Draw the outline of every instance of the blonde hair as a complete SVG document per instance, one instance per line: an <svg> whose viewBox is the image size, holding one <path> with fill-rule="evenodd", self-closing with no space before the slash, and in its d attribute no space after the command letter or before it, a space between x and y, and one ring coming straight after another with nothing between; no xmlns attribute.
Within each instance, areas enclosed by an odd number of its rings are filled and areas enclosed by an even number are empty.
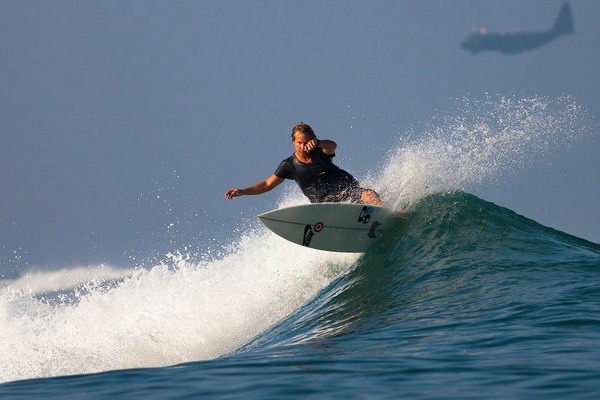
<svg viewBox="0 0 600 400"><path fill-rule="evenodd" d="M304 134L309 136L312 140L313 139L317 138L313 130L309 125L302 122L296 125L292 128L292 132L291 137L293 142L295 138L295 133L298 132L304 133Z"/></svg>

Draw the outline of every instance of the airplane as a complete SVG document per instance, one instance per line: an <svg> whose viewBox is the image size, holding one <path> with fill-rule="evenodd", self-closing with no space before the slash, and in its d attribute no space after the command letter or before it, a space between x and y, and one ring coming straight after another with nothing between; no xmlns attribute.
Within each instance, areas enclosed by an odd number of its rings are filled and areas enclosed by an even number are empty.
<svg viewBox="0 0 600 400"><path fill-rule="evenodd" d="M484 51L498 51L508 54L517 54L523 51L531 50L541 46L562 35L574 33L573 21L571 10L569 3L564 3L561 8L554 25L551 29L539 32L494 33L488 31L484 28L480 28L469 34L465 40L460 45L473 54Z"/></svg>

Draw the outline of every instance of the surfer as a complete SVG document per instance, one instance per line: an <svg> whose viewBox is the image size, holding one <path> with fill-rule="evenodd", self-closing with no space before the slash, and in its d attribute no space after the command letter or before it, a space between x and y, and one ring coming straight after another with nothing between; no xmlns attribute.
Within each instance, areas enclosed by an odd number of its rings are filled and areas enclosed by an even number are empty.
<svg viewBox="0 0 600 400"><path fill-rule="evenodd" d="M230 188L224 196L228 199L245 195L258 195L270 191L287 179L294 179L304 194L312 203L335 202L349 202L382 205L381 199L375 191L361 187L358 181L349 173L332 163L332 159L335 155L337 144L331 140L319 140L310 126L304 123L293 126L291 138L295 150L294 154L281 162L273 175L247 188Z"/></svg>

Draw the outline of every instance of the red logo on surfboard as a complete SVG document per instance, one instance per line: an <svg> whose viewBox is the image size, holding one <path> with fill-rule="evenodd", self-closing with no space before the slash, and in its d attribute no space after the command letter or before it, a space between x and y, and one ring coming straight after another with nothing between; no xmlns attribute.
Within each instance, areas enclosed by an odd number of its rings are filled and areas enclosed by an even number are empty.
<svg viewBox="0 0 600 400"><path fill-rule="evenodd" d="M314 231L317 233L323 230L324 226L325 225L321 222L317 222L314 226Z"/></svg>

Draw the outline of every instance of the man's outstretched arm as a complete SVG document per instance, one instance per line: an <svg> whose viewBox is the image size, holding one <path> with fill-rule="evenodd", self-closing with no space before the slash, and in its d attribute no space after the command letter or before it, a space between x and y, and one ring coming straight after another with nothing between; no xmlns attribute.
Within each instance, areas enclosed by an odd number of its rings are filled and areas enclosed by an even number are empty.
<svg viewBox="0 0 600 400"><path fill-rule="evenodd" d="M227 191L225 195L226 199L231 199L245 195L257 195L262 194L271 190L277 186L285 180L274 175L272 175L264 180L259 182L252 186L242 189L236 188L232 188Z"/></svg>

